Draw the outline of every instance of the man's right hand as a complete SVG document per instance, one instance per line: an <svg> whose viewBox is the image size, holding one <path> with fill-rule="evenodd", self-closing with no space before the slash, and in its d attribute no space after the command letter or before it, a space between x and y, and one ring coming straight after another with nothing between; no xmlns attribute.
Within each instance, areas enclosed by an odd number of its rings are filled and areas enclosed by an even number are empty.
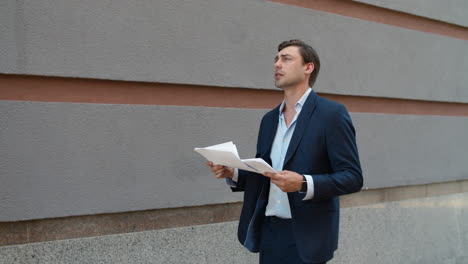
<svg viewBox="0 0 468 264"><path fill-rule="evenodd" d="M211 171L215 176L217 179L226 178L232 178L234 174L234 169L232 169L222 165L214 165L213 162L209 161L205 164L210 167Z"/></svg>

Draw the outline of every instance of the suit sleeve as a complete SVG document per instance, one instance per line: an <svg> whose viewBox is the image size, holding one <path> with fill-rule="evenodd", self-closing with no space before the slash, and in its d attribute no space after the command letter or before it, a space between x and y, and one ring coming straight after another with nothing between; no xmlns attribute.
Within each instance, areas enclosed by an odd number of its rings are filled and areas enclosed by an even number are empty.
<svg viewBox="0 0 468 264"><path fill-rule="evenodd" d="M247 174L251 173L248 171L240 170L239 168L238 173L238 181L236 182L236 186L231 186L231 190L234 192L245 191L246 179L248 176Z"/></svg>
<svg viewBox="0 0 468 264"><path fill-rule="evenodd" d="M355 131L350 117L345 107L341 105L337 110L330 114L326 121L326 129L325 137L327 152L331 168L330 174L316 174L312 175L314 184L314 195L312 200L318 200L329 199L336 196L348 194L359 191L363 185L363 179L355 137Z"/></svg>

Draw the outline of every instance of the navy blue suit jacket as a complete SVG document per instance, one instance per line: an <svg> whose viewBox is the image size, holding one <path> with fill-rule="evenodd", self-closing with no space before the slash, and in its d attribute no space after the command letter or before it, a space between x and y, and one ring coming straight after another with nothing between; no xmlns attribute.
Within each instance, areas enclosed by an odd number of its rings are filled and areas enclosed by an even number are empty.
<svg viewBox="0 0 468 264"><path fill-rule="evenodd" d="M355 138L355 131L349 115L345 107L339 103L320 97L312 91L309 95L297 119L296 127L289 145L285 159L283 169L293 171L300 174L312 175L314 183L314 195L312 199L303 201L305 193L293 192L287 193L291 210L293 231L301 258L306 262L318 262L327 261L332 258L338 243L339 213L339 200L338 196L359 191L363 184L362 175ZM270 179L259 174L239 170L237 185L232 191L244 191L244 201L238 229L238 237L240 242L252 252L258 252L260 245L260 233L268 198ZM266 114L262 119L258 137L256 158L262 158L271 164L270 154L278 123L279 111L279 106Z"/></svg>

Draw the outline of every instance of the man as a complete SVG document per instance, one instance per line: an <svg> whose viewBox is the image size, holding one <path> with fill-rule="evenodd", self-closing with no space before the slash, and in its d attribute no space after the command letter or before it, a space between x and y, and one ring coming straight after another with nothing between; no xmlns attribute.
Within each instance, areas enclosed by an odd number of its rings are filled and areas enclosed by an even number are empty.
<svg viewBox="0 0 468 264"><path fill-rule="evenodd" d="M281 263L325 263L332 258L338 243L339 211L339 196L359 191L362 187L363 181L355 138L355 132L349 115L344 106L316 95L311 89L317 77L320 67L319 57L313 48L299 40L291 40L280 43L274 65L275 86L283 90L284 98L282 103L263 117L259 132L256 157L266 160L278 173L266 173L262 175L207 163L217 178L225 178L233 191L244 191L244 202L239 222L238 233L239 241L252 252L260 252L260 263L268 264Z"/></svg>

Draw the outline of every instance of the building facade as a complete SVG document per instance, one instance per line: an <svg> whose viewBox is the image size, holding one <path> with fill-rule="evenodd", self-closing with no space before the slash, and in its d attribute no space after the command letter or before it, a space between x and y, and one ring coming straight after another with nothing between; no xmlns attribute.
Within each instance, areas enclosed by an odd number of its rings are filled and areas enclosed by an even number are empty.
<svg viewBox="0 0 468 264"><path fill-rule="evenodd" d="M316 48L323 64L314 89L318 94L345 104L353 117L364 176L364 189L359 193L341 197L342 210L339 248L333 263L468 263L468 3L464 1L414 1L276 0L112 1L4 0L0 7L0 252L1 263L256 263L257 256L248 252L237 242L236 229L243 194L231 193L223 181L216 180L204 165L205 161L192 149L229 141L235 142L242 157L253 158L260 117L281 102L282 93L273 86L273 62L277 45L284 40L299 38Z"/></svg>

